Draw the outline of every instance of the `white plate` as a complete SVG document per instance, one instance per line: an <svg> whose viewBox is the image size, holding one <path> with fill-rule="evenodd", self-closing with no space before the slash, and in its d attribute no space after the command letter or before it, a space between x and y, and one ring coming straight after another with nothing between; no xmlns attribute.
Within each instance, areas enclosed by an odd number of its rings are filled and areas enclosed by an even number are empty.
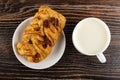
<svg viewBox="0 0 120 80"><path fill-rule="evenodd" d="M66 44L66 40L64 32L62 31L61 35L60 35L58 40L54 47L53 48L53 49L49 56L40 62L39 63L35 63L29 62L22 56L18 54L16 47L17 43L21 41L23 33L25 29L30 23L33 17L31 17L25 20L21 23L19 25L15 31L12 39L12 45L14 53L17 58L21 63L30 68L35 69L43 69L48 68L52 66L59 61L63 54L65 49Z"/></svg>

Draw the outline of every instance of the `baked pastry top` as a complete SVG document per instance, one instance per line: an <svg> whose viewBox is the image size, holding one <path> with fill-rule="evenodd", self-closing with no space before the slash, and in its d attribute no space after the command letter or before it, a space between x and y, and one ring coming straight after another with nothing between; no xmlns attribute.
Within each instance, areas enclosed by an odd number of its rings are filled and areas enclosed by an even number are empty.
<svg viewBox="0 0 120 80"><path fill-rule="evenodd" d="M22 37L22 41L17 43L17 49L19 54L25 57L28 61L32 62L36 62L35 63L40 61L44 59L49 55L52 50L53 47L58 39L61 32L65 26L66 20L66 19L63 15L59 13L47 6L41 6L38 11L35 15L30 24L31 25L28 25L24 32Z"/></svg>

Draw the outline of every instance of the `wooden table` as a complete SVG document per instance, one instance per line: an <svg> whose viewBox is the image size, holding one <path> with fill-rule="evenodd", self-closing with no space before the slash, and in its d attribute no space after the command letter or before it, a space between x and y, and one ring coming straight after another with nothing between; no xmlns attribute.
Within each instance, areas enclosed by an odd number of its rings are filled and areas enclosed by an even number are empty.
<svg viewBox="0 0 120 80"><path fill-rule="evenodd" d="M91 80L95 79L100 80L98 79L105 80L120 80L120 0L68 0L50 0L40 0L0 0L0 79L24 79L39 80L44 79L42 80L49 79L74 79ZM57 64L47 69L43 70L36 70L30 69L21 64L17 59L14 54L12 48L12 37L15 30L20 23L27 18L34 15L34 14L41 5L47 5L61 13L67 18L67 22L66 26L64 30L67 40L66 51L65 49L64 55ZM107 61L105 64L101 64L94 55L94 57L83 56L85 55L79 54L79 53L74 47L71 40L72 32L76 24L82 19L86 18L88 17L97 17L101 19L107 23L108 24L111 31L112 37L111 43L108 49L104 52L107 59Z"/></svg>

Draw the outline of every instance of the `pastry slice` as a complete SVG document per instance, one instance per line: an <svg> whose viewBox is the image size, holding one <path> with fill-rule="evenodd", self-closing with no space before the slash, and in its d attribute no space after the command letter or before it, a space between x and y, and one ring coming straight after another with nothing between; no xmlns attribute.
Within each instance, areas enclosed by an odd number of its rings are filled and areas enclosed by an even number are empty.
<svg viewBox="0 0 120 80"><path fill-rule="evenodd" d="M28 61L37 63L38 62L44 59L51 53L52 49L56 43L62 30L64 29L66 23L66 19L63 15L59 13L47 6L41 6L38 11L35 15L31 22L27 27L24 32L22 37L22 41L17 43L17 47L18 53L27 59Z"/></svg>

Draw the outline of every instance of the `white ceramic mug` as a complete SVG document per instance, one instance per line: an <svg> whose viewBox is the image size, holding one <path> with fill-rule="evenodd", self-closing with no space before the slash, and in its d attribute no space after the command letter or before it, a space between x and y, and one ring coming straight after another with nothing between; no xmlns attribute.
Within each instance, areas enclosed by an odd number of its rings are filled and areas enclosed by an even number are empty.
<svg viewBox="0 0 120 80"><path fill-rule="evenodd" d="M73 43L76 49L81 53L85 55L92 56L97 56L98 60L102 63L105 63L106 61L106 59L104 55L103 54L104 51L106 50L110 43L111 38L111 34L109 29L107 25L101 20L97 18L92 18L92 17L90 18L86 18L80 21L75 27L73 31L72 38ZM87 49L88 48L90 49Z"/></svg>

